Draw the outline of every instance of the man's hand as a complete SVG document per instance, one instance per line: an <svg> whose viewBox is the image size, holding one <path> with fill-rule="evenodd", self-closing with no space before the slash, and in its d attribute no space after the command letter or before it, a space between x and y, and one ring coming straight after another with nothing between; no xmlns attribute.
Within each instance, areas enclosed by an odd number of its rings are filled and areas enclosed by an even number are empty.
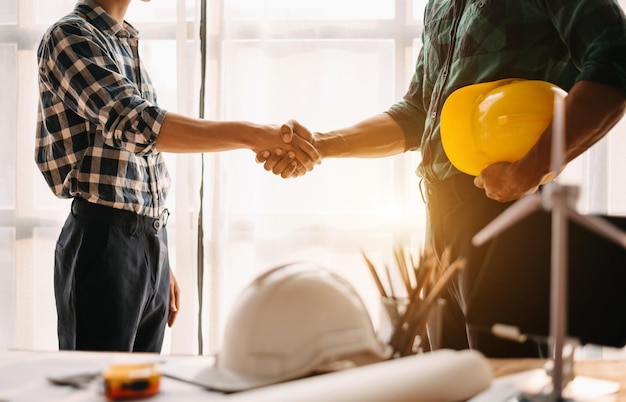
<svg viewBox="0 0 626 402"><path fill-rule="evenodd" d="M504 162L497 162L490 165L481 172L481 174L474 179L474 184L479 188L484 189L487 197L496 201L503 202L508 202L516 200L527 194L537 191L541 181L532 179L519 170L514 163Z"/></svg>
<svg viewBox="0 0 626 402"><path fill-rule="evenodd" d="M263 163L265 170L270 171L284 178L301 176L313 169L315 165L321 163L321 157L315 146L315 137L311 132L295 120L291 120L281 126L281 137L286 149L280 148L276 148L272 151L266 149L257 153L256 160L259 163Z"/></svg>
<svg viewBox="0 0 626 402"><path fill-rule="evenodd" d="M179 311L180 301L180 289L172 270L170 268L170 288L169 290L170 294L169 311L167 323L169 327L172 327L175 321Z"/></svg>

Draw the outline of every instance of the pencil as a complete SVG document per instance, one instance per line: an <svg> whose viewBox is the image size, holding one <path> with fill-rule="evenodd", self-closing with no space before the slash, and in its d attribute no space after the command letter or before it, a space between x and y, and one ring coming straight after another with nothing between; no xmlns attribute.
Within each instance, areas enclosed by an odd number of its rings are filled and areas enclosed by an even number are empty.
<svg viewBox="0 0 626 402"><path fill-rule="evenodd" d="M382 297L388 297L387 293L374 266L367 256L363 250L361 251L363 258L364 258L372 276L379 292Z"/></svg>
<svg viewBox="0 0 626 402"><path fill-rule="evenodd" d="M397 265L400 272L400 275L405 286L406 291L408 296L411 292L412 287L408 272L408 268L406 263L405 254L402 246L398 244L394 249L394 253Z"/></svg>

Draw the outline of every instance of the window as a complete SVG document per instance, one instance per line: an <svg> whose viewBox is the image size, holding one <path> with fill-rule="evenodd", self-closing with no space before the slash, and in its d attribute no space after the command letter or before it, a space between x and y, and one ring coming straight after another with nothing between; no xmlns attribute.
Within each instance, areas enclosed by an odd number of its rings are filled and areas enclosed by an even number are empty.
<svg viewBox="0 0 626 402"><path fill-rule="evenodd" d="M332 8L320 2L209 1L209 65L206 117L280 123L294 117L316 130L329 129L384 110L406 90L415 54L411 47L421 28L410 10L414 2L394 1L335 1ZM386 251L399 236L420 243L420 204L413 171L419 155L409 155L383 160L328 161L301 180L283 180L264 171L248 150L205 155L206 267L205 334L211 352L216 349L227 312L238 291L255 275L281 262L297 259L314 260L349 277L365 295L374 289L359 253L362 248L374 254ZM74 0L56 2L13 0L1 5L0 48L3 79L1 104L3 143L0 162L6 173L0 180L0 207L1 297L5 304L0 347L56 349L56 314L53 301L52 274L54 246L70 204L52 196L33 163L33 151L37 94L35 51L44 28L73 8ZM150 70L163 108L197 116L199 85L198 3L180 0L176 2L132 2L126 18L141 31L141 55ZM194 350L196 324L195 263L200 155L168 155L175 185L168 205L174 212L168 224L173 264L184 291L182 316L168 336L166 350L186 353Z"/></svg>
<svg viewBox="0 0 626 402"><path fill-rule="evenodd" d="M203 155L167 155L174 182L168 205L173 213L168 224L173 266L183 291L182 309L177 324L167 334L164 352L193 353L197 352L198 304L196 285L197 223L201 169L204 165L204 281L203 338L207 347L203 353L215 353L230 306L244 286L262 271L289 261L311 261L338 272L357 287L376 322L379 297L360 254L362 249L375 261L392 263L391 249L395 241L421 247L425 219L415 171L420 153L409 153L392 158L327 160L303 178L285 180L265 172L248 150ZM384 111L406 92L419 48L423 0L209 0L206 118L278 123L294 118L316 131L335 129ZM0 92L6 95L0 98L0 167L4 172L0 179L0 301L4 307L0 313L0 348L57 349L56 316L52 286L53 254L56 240L69 208L69 201L54 198L34 165L33 156L37 86L35 51L42 33L49 24L72 9L76 0L4 0L0 5ZM127 19L141 31L141 55L152 75L163 108L191 115L198 115L199 77L198 0L131 2ZM623 121L606 140L569 166L563 178L582 184L581 208L626 215L626 192L618 177L626 164L622 151L626 145L620 137L626 129Z"/></svg>
<svg viewBox="0 0 626 402"><path fill-rule="evenodd" d="M230 306L244 286L263 270L291 261L310 261L336 271L354 284L375 316L378 309L378 295L359 251L364 250L376 258L390 257L393 243L400 240L418 245L422 243L423 211L414 171L419 158L417 153L376 160L326 160L303 178L286 180L270 175L255 164L249 150L219 154L217 171L210 171L207 180L222 190L216 195L210 186L205 197L213 203L206 227L210 229L206 300L219 300L220 308L209 308L205 322L217 323L207 330L210 347L216 346ZM260 1L225 0L223 29L212 44L220 69L218 82L221 96L214 113L222 119L281 123L293 117L312 130L323 131L346 126L385 110L405 93L412 74L416 55L413 45L421 30L419 22L407 8L419 6L417 2L339 0L329 7L322 1ZM222 241L231 246L222 248Z"/></svg>
<svg viewBox="0 0 626 402"><path fill-rule="evenodd" d="M51 2L40 0L6 0L0 6L0 90L4 95L0 100L0 127L3 145L0 149L0 167L4 173L0 176L0 281L0 300L5 307L0 315L3 322L0 332L0 348L57 349L56 314L52 287L54 246L69 208L69 201L56 199L47 187L34 162L34 139L36 120L37 86L36 49L42 34L49 24L73 9L76 0L67 0ZM180 1L149 4L133 1L128 14L129 21L134 15L138 23L132 22L141 31L143 39L141 53L145 63L159 68L152 68L162 105L169 109L191 114L197 107L197 92L185 89L185 85L192 87L192 80L197 70L185 64L197 65L193 56L186 55L191 49L197 29L194 25L195 3ZM168 156L172 173L176 175L178 163L186 163L190 156ZM176 256L176 218L172 217L172 254ZM176 210L175 196L171 198L170 209Z"/></svg>

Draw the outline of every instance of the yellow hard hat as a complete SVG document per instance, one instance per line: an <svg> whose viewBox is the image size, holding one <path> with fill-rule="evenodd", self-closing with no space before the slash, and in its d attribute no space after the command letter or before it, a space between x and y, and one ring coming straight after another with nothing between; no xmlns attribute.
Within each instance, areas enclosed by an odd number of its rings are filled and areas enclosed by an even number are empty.
<svg viewBox="0 0 626 402"><path fill-rule="evenodd" d="M441 136L444 149L450 161L458 170L477 177L483 169L493 163L502 161L513 162L519 160L531 149L551 123L553 116L555 97L565 98L566 92L554 84L538 80L505 79L496 81L476 84L460 88L450 95L443 106L441 118Z"/></svg>

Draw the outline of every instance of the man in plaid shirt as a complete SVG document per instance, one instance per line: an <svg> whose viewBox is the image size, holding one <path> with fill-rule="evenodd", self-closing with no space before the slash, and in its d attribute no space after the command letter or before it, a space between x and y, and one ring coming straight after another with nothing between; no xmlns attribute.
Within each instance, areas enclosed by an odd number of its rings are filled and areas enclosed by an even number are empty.
<svg viewBox="0 0 626 402"><path fill-rule="evenodd" d="M39 82L40 93L35 156L37 165L56 197L73 199L72 208L56 244L54 285L58 317L59 348L64 349L160 352L165 326L173 324L179 308L179 288L168 261L165 204L171 181L161 152L206 152L248 148L256 153L267 148L283 147L280 126L200 120L165 111L158 106L156 94L138 53L138 32L123 19L131 0L83 0L76 3L75 10L54 24L44 34L38 50ZM299 175L319 161L317 152L298 138L288 152L290 159L289 175Z"/></svg>

